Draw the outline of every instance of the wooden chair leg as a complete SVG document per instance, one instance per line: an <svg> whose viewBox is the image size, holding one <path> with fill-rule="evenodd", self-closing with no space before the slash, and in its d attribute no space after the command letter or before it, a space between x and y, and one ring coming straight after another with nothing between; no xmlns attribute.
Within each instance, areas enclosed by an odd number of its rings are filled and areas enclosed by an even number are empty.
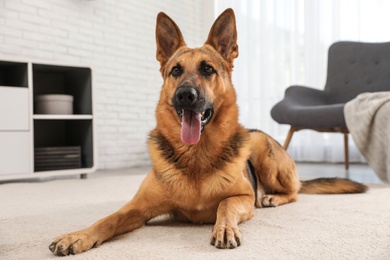
<svg viewBox="0 0 390 260"><path fill-rule="evenodd" d="M294 127L291 127L288 133L287 137L283 146L285 150L287 150L290 142L292 138L294 132L296 131Z"/></svg>
<svg viewBox="0 0 390 260"><path fill-rule="evenodd" d="M348 137L348 133L344 133L344 141L345 157L345 169L348 170L349 168L349 154Z"/></svg>

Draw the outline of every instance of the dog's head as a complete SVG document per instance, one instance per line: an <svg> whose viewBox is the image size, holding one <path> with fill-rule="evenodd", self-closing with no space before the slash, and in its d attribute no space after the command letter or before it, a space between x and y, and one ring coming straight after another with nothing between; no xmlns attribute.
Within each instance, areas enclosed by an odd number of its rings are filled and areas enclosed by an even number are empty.
<svg viewBox="0 0 390 260"><path fill-rule="evenodd" d="M164 80L160 100L169 110L164 112L174 114L176 124L181 125L181 141L185 144L189 145L198 143L202 133L221 107L227 93L235 104L235 94L231 82L231 74L233 66L233 61L238 55L237 37L234 13L232 9L227 9L217 19L212 26L207 40L201 48L191 48L187 47L180 30L173 20L163 13L159 13L157 17L156 34L157 51L156 56L161 66L160 71Z"/></svg>

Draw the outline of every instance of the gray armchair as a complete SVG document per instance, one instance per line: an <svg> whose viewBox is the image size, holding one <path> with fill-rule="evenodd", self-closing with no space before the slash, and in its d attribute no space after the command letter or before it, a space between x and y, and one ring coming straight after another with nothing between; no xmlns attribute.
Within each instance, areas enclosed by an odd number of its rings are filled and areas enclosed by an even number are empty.
<svg viewBox="0 0 390 260"><path fill-rule="evenodd" d="M281 124L287 124L291 126L288 135L284 144L284 148L287 149L294 132L304 129L310 129L321 132L339 132L344 135L345 157L345 168L349 169L348 136L349 132L346 125L343 111L345 103L353 99L360 93L367 92L390 91L390 42L382 43L342 42L337 42L330 46L328 54L328 63L326 84L324 90L319 90L301 86L291 86L286 90L284 99L278 103L272 108L271 113L272 118L277 122Z"/></svg>

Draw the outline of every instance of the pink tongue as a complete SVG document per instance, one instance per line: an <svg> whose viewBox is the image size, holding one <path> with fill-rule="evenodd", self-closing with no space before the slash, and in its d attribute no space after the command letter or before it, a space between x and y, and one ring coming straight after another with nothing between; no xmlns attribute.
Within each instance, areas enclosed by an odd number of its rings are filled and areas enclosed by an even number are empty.
<svg viewBox="0 0 390 260"><path fill-rule="evenodd" d="M184 109L182 115L181 139L183 143L188 145L195 144L200 140L201 122L201 117L200 113L196 113L190 110L188 110Z"/></svg>

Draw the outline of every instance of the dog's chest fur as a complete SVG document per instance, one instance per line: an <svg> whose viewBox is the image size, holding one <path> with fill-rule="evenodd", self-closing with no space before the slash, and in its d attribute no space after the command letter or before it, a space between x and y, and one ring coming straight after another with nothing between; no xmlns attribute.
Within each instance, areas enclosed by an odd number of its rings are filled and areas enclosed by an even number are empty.
<svg viewBox="0 0 390 260"><path fill-rule="evenodd" d="M229 191L234 192L237 185L243 185L237 183L245 183L250 185L244 174L245 164L250 152L249 144L246 131L238 131L232 134L228 140L217 145L202 135L203 140L196 146L185 146L181 144L175 144L171 142L162 134L156 130L151 132L148 144L152 152L153 170L156 178L163 187L166 192L167 197L174 201L179 211L184 216L193 222L203 221L205 219L214 220L218 204L229 195Z"/></svg>

